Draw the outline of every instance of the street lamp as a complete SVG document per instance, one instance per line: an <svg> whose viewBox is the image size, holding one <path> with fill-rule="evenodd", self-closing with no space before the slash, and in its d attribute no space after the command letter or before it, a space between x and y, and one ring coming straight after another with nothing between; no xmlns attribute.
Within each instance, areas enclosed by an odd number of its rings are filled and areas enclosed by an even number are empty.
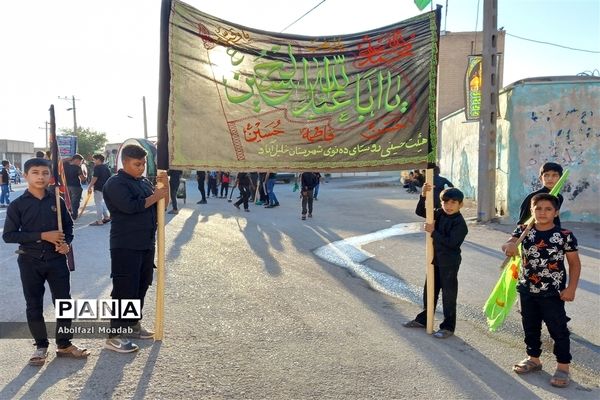
<svg viewBox="0 0 600 400"><path fill-rule="evenodd" d="M75 100L74 94L71 99L72 101L72 107L67 109L67 111L73 111L73 135L76 136L77 136L77 131L76 112L76 107L75 103L76 99ZM60 97L60 96L57 98L64 100L69 100L66 96L64 97Z"/></svg>
<svg viewBox="0 0 600 400"><path fill-rule="evenodd" d="M45 129L45 149L48 149L49 144L48 143L48 128L49 122L47 121L45 121L45 127L38 127L38 129Z"/></svg>

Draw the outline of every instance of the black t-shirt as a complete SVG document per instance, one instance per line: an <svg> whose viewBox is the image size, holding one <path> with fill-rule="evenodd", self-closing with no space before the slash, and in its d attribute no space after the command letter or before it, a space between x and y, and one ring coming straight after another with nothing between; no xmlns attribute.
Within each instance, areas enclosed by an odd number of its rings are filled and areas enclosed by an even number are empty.
<svg viewBox="0 0 600 400"><path fill-rule="evenodd" d="M81 182L79 176L83 174L80 166L74 165L67 162L63 163L64 170L67 186L81 186Z"/></svg>
<svg viewBox="0 0 600 400"><path fill-rule="evenodd" d="M94 185L94 191L102 191L105 183L110 178L111 174L108 166L104 164L94 165L93 176L97 178L97 179Z"/></svg>
<svg viewBox="0 0 600 400"><path fill-rule="evenodd" d="M251 182L249 174L244 172L240 172L242 173L238 173L237 178L240 185L245 186L250 186Z"/></svg>
<svg viewBox="0 0 600 400"><path fill-rule="evenodd" d="M7 168L3 168L1 171L2 179L2 184L9 184L9 175L8 170Z"/></svg>
<svg viewBox="0 0 600 400"><path fill-rule="evenodd" d="M538 296L559 296L561 291L566 288L567 274L565 263L566 253L579 250L577 240L571 231L555 226L551 229L544 231L538 231L534 226L526 236L522 243L522 266L519 271L517 290L521 293ZM523 230L518 226L511 236L519 237Z"/></svg>

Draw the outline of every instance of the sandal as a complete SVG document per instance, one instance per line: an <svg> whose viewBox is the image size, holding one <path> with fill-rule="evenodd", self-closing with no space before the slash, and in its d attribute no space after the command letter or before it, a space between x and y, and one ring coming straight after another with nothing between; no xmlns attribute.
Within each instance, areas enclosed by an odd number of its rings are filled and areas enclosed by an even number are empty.
<svg viewBox="0 0 600 400"><path fill-rule="evenodd" d="M43 366L45 363L47 356L47 348L37 348L32 355L29 360L29 365L36 366Z"/></svg>
<svg viewBox="0 0 600 400"><path fill-rule="evenodd" d="M533 372L542 370L542 364L538 364L529 359L524 359L519 363L514 365L513 367L513 371L518 374L525 374Z"/></svg>
<svg viewBox="0 0 600 400"><path fill-rule="evenodd" d="M556 370L550 381L550 384L555 387L562 388L563 388L567 387L570 383L570 377L569 372L563 370L557 369Z"/></svg>
<svg viewBox="0 0 600 400"><path fill-rule="evenodd" d="M74 345L70 346L66 348L56 350L57 357L83 358L87 358L90 354L90 353L87 349L83 348L79 348Z"/></svg>

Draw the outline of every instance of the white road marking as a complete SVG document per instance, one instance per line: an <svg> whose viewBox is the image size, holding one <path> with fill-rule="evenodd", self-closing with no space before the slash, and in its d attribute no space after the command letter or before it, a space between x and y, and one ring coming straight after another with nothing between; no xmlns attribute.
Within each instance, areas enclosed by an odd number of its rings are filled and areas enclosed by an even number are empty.
<svg viewBox="0 0 600 400"><path fill-rule="evenodd" d="M373 256L362 249L361 246L391 237L422 232L423 223L406 223L395 225L389 228L363 235L353 237L331 243L316 249L313 254L324 260L340 267L347 269L368 283L373 289L390 296L420 304L422 295L422 288L418 287L386 273L380 272L361 264Z"/></svg>

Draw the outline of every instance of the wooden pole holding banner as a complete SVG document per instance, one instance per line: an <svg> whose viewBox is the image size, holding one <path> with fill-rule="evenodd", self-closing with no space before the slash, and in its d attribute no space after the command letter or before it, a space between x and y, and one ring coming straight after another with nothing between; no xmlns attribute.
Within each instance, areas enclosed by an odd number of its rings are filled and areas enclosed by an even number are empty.
<svg viewBox="0 0 600 400"><path fill-rule="evenodd" d="M427 319L426 330L428 334L432 334L433 332L435 307L434 300L434 294L435 282L433 260L434 251L431 233L426 232L426 279L427 285L426 289L427 295ZM425 202L426 208L426 224L434 224L434 202L433 179L433 169L429 168L426 171L426 184L431 184L432 190L426 191L426 198Z"/></svg>
<svg viewBox="0 0 600 400"><path fill-rule="evenodd" d="M170 90L169 39L169 25L171 10L171 0L162 0L161 6L160 27L159 85L157 121L157 158L158 176L165 175L169 167L169 160L168 147L169 143L168 132L168 113ZM154 339L162 342L164 335L164 301L165 279L165 198L158 200L157 207L157 263L156 306L155 332ZM163 185L159 179L158 188Z"/></svg>
<svg viewBox="0 0 600 400"><path fill-rule="evenodd" d="M165 199L161 198L157 204L157 268L156 291L157 295L156 300L156 312L155 335L155 340L162 340L164 335L164 298L165 276L165 210L166 206ZM163 170L158 170L158 176L166 176L167 171ZM163 188L164 184L159 180L157 183L157 188Z"/></svg>

